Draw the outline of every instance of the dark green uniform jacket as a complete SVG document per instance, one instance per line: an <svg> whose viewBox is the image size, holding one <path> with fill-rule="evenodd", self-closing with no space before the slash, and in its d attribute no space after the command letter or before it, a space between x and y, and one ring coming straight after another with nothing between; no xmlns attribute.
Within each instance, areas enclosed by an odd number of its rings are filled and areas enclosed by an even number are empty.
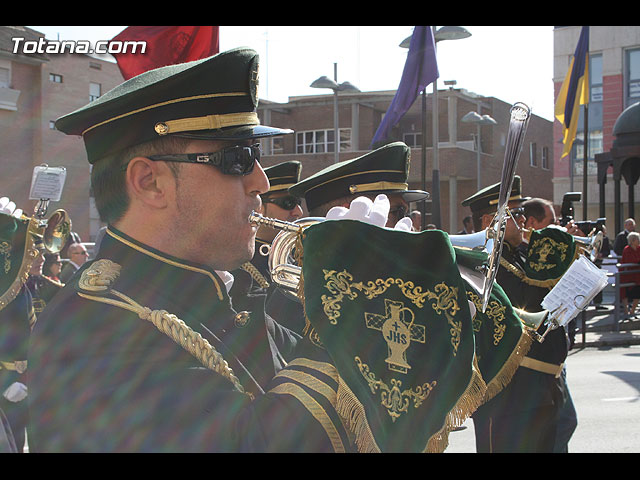
<svg viewBox="0 0 640 480"><path fill-rule="evenodd" d="M281 325L299 334L303 332L305 325L304 309L301 303L284 294L281 290L272 280L268 264L268 256L260 255L260 246L269 244L256 238L256 252L250 263L256 268L252 273L249 269L232 271L235 279L232 295L235 300L237 292L244 296L249 294L262 293L266 294L266 313Z"/></svg>
<svg viewBox="0 0 640 480"><path fill-rule="evenodd" d="M347 435L331 408L331 398L337 388L335 371L319 348L286 365L283 358L292 357L293 347L305 348L304 342L264 314L264 295L240 298L241 308L233 305L220 278L212 270L161 254L109 226L96 260L108 259L122 267L111 289L127 296L115 298L141 307L129 309L95 300L106 293L78 291L84 271L102 264L90 263L47 305L32 333L29 355L28 395L30 411L29 445L32 452L177 452L300 451L325 452L349 449ZM227 361L242 387L202 363L147 318L157 318L142 307L170 312L204 337Z"/></svg>
<svg viewBox="0 0 640 480"><path fill-rule="evenodd" d="M553 448L556 422L555 416L563 401L564 395L564 385L561 379L555 375L541 371L538 367L544 362L544 366L548 368L555 366L558 372L566 358L568 350L567 336L564 328L558 328L548 333L543 343L533 340L526 356L510 382L498 395L478 409L474 415L478 452L551 452ZM528 284L503 263L499 268L496 278L498 283L508 296L513 306L531 312L542 311L541 302L550 289ZM503 260L522 273L525 260L522 251L513 248L505 242L502 254ZM542 324L537 331L541 334L545 332L546 327Z"/></svg>

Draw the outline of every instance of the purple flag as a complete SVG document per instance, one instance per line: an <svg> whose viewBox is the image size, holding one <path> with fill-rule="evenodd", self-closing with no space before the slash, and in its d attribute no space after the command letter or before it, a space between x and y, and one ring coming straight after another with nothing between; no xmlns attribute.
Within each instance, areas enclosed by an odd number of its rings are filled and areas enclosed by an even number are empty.
<svg viewBox="0 0 640 480"><path fill-rule="evenodd" d="M392 128L402 117L411 106L421 91L439 77L433 34L430 26L416 26L411 39L409 50L398 90L372 140L372 145L379 141L385 140Z"/></svg>

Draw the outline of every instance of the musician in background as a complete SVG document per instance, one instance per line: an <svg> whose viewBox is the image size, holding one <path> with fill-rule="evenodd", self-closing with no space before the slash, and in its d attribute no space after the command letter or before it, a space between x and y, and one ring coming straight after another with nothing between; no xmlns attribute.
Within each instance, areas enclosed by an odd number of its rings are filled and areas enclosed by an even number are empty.
<svg viewBox="0 0 640 480"><path fill-rule="evenodd" d="M562 327L550 332L543 343L534 340L528 353L509 384L494 398L479 408L473 416L476 435L477 452L550 452L554 450L559 410L563 404L565 393L561 376L563 363L566 358L568 345L566 332ZM507 220L501 262L495 279L508 296L513 306L531 312L542 311L541 303L549 288L532 285L526 282L524 267L526 259L518 248L523 240L522 229L525 223L523 204L528 198L521 197L521 178L515 175L508 205L517 223L511 218ZM495 184L480 191L463 201L461 205L470 207L476 231L480 231L488 227L495 214L499 196L500 184ZM538 329L543 332L546 327L542 326Z"/></svg>
<svg viewBox="0 0 640 480"><path fill-rule="evenodd" d="M334 207L348 208L352 200L360 196L365 196L373 200L379 194L385 194L389 199L391 206L386 227L393 227L400 220L408 215L410 203L428 198L428 192L408 189L408 177L410 165L410 148L402 142L394 142L369 152L359 157L332 165L301 181L289 189L290 194L304 198L310 217L325 217L328 211Z"/></svg>
<svg viewBox="0 0 640 480"><path fill-rule="evenodd" d="M577 413L566 380L566 365L563 367L560 380L563 382L563 388L565 392L565 397L559 412L559 418L557 424L558 429L554 449L555 453L568 453L568 443L577 426ZM557 224L555 210L551 201L541 198L533 198L523 203L524 211L526 218L525 227L538 230ZM576 320L572 319L565 327L569 340L569 349L573 346L575 334ZM584 236L582 231L575 224L573 219L566 226L568 232L571 232L573 235ZM527 245L523 243L520 247L521 251L526 255Z"/></svg>
<svg viewBox="0 0 640 480"><path fill-rule="evenodd" d="M473 220L471 216L465 216L463 220L463 228L461 231L457 232L458 235L469 234L474 233L475 231L473 225Z"/></svg>
<svg viewBox="0 0 640 480"><path fill-rule="evenodd" d="M268 263L268 252L273 240L280 231L272 227L261 225L256 234L255 252L251 261L244 264L238 269L233 271L234 281L233 287L230 293L236 305L240 307L247 294L266 293L266 310L269 315L280 324L296 332L300 333L304 327L304 312L300 303L286 297L272 281ZM287 189L300 180L301 163L297 161L288 161L264 169L270 184L268 192L261 194L262 208L257 212L265 216L289 222L293 222L303 215L300 198L290 194Z"/></svg>

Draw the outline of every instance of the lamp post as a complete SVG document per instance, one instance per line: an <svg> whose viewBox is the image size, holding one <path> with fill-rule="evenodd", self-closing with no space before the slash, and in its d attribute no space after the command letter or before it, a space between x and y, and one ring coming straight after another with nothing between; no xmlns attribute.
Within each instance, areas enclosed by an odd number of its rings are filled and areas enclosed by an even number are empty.
<svg viewBox="0 0 640 480"><path fill-rule="evenodd" d="M437 77L433 82L433 109L432 111L433 123L432 133L433 141L432 194L432 221L439 230L441 227L440 202L440 188L439 167L438 144L439 133L438 128L438 102ZM437 30L435 26L432 26L434 38L436 45L436 55L437 53L437 42L444 40L456 40L470 37L471 33L463 27L457 26L444 26ZM400 44L401 47L408 48L410 44L411 35ZM426 160L423 160L423 172L426 170ZM423 132L423 152L426 139ZM423 127L424 127L426 115L423 115ZM426 185L423 185L423 190L426 190ZM423 93L426 97L426 89ZM427 155L423 153L423 159Z"/></svg>
<svg viewBox="0 0 640 480"><path fill-rule="evenodd" d="M480 115L478 112L472 111L462 117L461 121L467 123L477 124L477 134L475 135L477 144L477 190L479 191L482 185L481 178L481 132L480 127L483 125L496 125L497 123L490 115Z"/></svg>
<svg viewBox="0 0 640 480"><path fill-rule="evenodd" d="M337 63L334 63L334 81L325 76L320 77L311 83L310 87L315 88L327 88L333 90L334 94L334 163L338 163L339 159L340 140L339 133L338 102L338 91L351 92L359 92L360 90L349 82L347 81L337 84Z"/></svg>
<svg viewBox="0 0 640 480"><path fill-rule="evenodd" d="M438 123L439 118L438 107L438 101L437 78L433 81L433 160L432 183L432 221L440 230L441 226L440 205L440 189L438 143L439 136ZM436 44L436 56L437 54L437 42L444 40L455 40L467 38L472 35L465 28L457 26L444 26L437 30L433 25L434 36L434 40Z"/></svg>

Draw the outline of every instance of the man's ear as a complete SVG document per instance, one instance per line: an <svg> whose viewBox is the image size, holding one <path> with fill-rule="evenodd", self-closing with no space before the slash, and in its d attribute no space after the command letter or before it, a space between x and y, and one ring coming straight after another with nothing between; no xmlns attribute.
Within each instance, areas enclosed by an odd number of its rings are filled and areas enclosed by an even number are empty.
<svg viewBox="0 0 640 480"><path fill-rule="evenodd" d="M166 208L171 198L173 198L176 183L175 178L168 165L164 162L155 162L145 157L135 157L130 161L125 175L127 188L130 198L140 201L153 208Z"/></svg>
<svg viewBox="0 0 640 480"><path fill-rule="evenodd" d="M483 214L481 218L481 230L488 228L491 223L492 219L493 221L494 214Z"/></svg>

